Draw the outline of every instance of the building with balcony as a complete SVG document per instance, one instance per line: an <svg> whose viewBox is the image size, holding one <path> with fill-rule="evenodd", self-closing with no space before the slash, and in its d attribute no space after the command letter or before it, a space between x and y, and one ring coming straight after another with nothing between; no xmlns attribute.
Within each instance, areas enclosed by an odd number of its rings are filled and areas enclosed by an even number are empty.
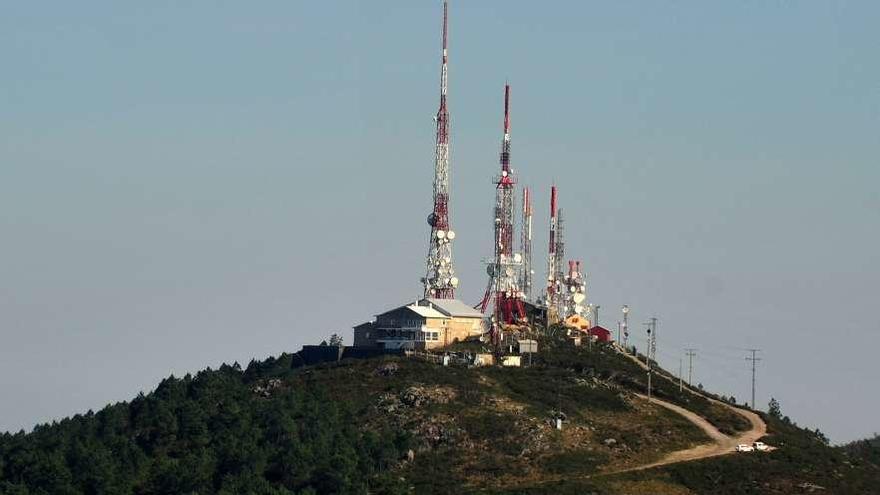
<svg viewBox="0 0 880 495"><path fill-rule="evenodd" d="M462 302L454 299L449 300L426 298L408 305L398 307L376 315L374 321L363 323L354 327L354 347L372 347L388 349L407 349L422 350L438 348L460 341L480 336L483 332L483 314Z"/></svg>

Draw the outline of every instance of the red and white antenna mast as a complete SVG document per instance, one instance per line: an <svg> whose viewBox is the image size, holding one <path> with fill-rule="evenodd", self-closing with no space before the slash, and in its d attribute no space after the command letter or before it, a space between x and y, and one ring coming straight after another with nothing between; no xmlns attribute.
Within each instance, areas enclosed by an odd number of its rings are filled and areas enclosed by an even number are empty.
<svg viewBox="0 0 880 495"><path fill-rule="evenodd" d="M556 237L557 229L557 193L556 186L551 186L550 213L549 238L549 249L547 261L547 281L545 302L547 307L547 315L548 323L551 324L558 322L558 302L559 282L557 279L557 273L558 269L557 264L558 259L557 252L557 241Z"/></svg>
<svg viewBox="0 0 880 495"><path fill-rule="evenodd" d="M515 215L514 200L516 179L510 166L510 86L506 84L504 106L504 132L500 156L501 172L494 182L496 186L496 199L494 221L494 257L488 261L490 281L480 309L485 311L493 294L495 302L495 322L499 324L512 324L526 320L525 309L517 275L518 269L522 264L522 255L513 252Z"/></svg>
<svg viewBox="0 0 880 495"><path fill-rule="evenodd" d="M443 9L442 40L442 55L440 89L440 106L436 116L436 135L433 190L433 209L428 218L428 223L431 227L428 255L426 261L427 275L422 279L424 286L424 296L442 299L452 299L459 281L454 272L452 261L452 249L451 242L455 237L455 233L450 229L449 214L449 115L447 107L448 54L447 49L448 3L444 0Z"/></svg>

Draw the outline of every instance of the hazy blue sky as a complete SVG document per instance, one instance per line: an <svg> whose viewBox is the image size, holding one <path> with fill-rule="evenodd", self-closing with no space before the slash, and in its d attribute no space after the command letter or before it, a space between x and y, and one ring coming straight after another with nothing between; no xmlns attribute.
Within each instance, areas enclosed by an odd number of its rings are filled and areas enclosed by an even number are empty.
<svg viewBox="0 0 880 495"><path fill-rule="evenodd" d="M151 391L162 377L295 350L339 330L351 341L350 327L383 310L420 296L431 194L433 123L438 97L439 1L305 2L160 1L0 2L0 429L16 430ZM455 1L450 8L450 107L452 118L452 219L462 299L476 303L486 283L480 258L490 253L492 186L499 151L503 83L512 83L513 163L523 182L535 188L538 266L543 268L548 188L556 180L567 217L567 252L588 265L592 302L602 305L602 322L613 329L622 303L631 305L634 334L643 346L642 320L658 316L661 362L676 370L682 347L698 348L694 380L741 400L749 396L750 376L743 348L762 347L758 373L758 405L776 396L786 414L843 442L877 430L880 324L875 308L880 277L880 131L880 2L809 1L547 2Z"/></svg>

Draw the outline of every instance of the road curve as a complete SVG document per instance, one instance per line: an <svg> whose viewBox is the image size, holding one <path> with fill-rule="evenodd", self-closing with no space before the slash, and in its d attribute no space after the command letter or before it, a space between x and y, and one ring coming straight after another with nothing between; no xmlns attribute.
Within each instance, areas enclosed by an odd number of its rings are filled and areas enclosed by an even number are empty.
<svg viewBox="0 0 880 495"><path fill-rule="evenodd" d="M750 429L734 437L726 436L704 418L691 411L676 405L653 397L649 399L644 395L636 393L636 395L653 403L677 413L690 421L706 433L714 442L705 444L688 449L672 452L659 461L613 472L617 473L640 470L682 462L690 461L734 453L737 444L751 444L766 435L766 423L754 412L736 407L702 394L688 387L683 388L691 393L699 396L728 409L746 418L752 425ZM647 370L647 366L635 357L623 351L618 351L638 364L642 368Z"/></svg>
<svg viewBox="0 0 880 495"><path fill-rule="evenodd" d="M691 422L702 430L711 438L713 442L696 446L688 449L672 452L659 461L613 472L617 473L640 470L682 462L690 461L729 454L735 452L735 446L742 443L750 444L764 436L766 432L766 423L755 413L737 408L713 399L707 399L730 409L748 419L752 425L751 429L734 437L726 436L704 418L687 409L665 401L654 398L648 399L645 395L637 394L636 395L653 403L677 413Z"/></svg>

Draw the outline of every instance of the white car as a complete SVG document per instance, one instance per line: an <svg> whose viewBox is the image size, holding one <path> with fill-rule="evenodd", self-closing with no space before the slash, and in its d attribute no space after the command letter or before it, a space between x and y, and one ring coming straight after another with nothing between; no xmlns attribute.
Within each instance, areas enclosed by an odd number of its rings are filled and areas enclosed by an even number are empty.
<svg viewBox="0 0 880 495"><path fill-rule="evenodd" d="M736 446L735 450L738 452L751 452L755 450L756 449L752 446L747 444L740 444Z"/></svg>
<svg viewBox="0 0 880 495"><path fill-rule="evenodd" d="M754 450L761 451L767 451L769 450L769 446L762 442L754 442L753 446Z"/></svg>

